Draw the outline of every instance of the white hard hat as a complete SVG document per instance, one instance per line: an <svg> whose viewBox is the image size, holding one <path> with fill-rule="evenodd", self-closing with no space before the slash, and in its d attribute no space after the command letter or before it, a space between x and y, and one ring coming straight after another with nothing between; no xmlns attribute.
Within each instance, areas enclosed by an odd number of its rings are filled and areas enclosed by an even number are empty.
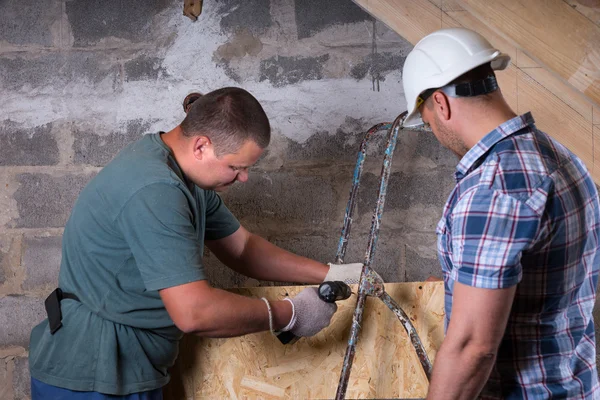
<svg viewBox="0 0 600 400"><path fill-rule="evenodd" d="M403 69L403 84L405 97L407 102L408 114L403 126L417 126L423 123L420 116L417 103L422 92L428 89L441 88L465 73L481 65L490 62L493 70L503 70L510 64L510 57L496 49L481 35L473 31L463 28L450 28L439 30L428 35L419 41L406 58Z"/></svg>

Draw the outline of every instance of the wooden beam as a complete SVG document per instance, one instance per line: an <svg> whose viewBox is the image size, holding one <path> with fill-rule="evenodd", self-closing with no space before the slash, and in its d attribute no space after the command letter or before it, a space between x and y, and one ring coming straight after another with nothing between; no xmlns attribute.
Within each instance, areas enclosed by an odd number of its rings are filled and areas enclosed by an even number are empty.
<svg viewBox="0 0 600 400"><path fill-rule="evenodd" d="M546 67L586 95L592 101L600 106L600 27L562 0L529 1L513 0L494 1L484 0L462 0L464 7L491 28L509 39L535 59L541 61Z"/></svg>
<svg viewBox="0 0 600 400"><path fill-rule="evenodd" d="M204 339L188 335L180 345L180 355L174 370L172 381L164 391L165 399L242 399L277 398L293 399L334 398L350 329L356 299L355 295L348 300L338 303L338 310L329 328L310 338L303 338L291 345L282 345L270 332L226 339ZM422 398L427 394L428 382L409 339L396 316L378 299L368 297L346 398ZM444 289L442 281L422 283L385 283L386 290L403 308L413 322L432 362L443 339ZM237 293L253 297L265 297L273 300L297 293L305 287L263 287L259 288L231 290Z"/></svg>
<svg viewBox="0 0 600 400"><path fill-rule="evenodd" d="M411 43L415 44L424 36L441 28L441 9L432 2L425 0L405 0L401 1L393 0L359 0L354 2L356 3L372 15L383 22Z"/></svg>
<svg viewBox="0 0 600 400"><path fill-rule="evenodd" d="M581 116L575 109L565 106L564 102L524 72L519 70L518 81L518 101L519 107L517 111L521 113L531 111L536 121L536 126L550 135L578 155L587 166L591 173L594 163L593 144L592 125Z"/></svg>
<svg viewBox="0 0 600 400"><path fill-rule="evenodd" d="M600 0L585 0L587 1L579 0L563 0L568 4L577 11L583 15L596 25L600 26Z"/></svg>
<svg viewBox="0 0 600 400"><path fill-rule="evenodd" d="M594 177L596 184L600 183L600 173L596 173L595 163L600 161L592 149L595 139L592 134L594 125L600 125L600 107L596 107L585 95L561 78L559 74L544 68L539 59L520 46L501 30L472 14L466 6L471 0L442 0L437 10L436 3L423 0L412 1L408 0L354 0L389 26L399 34L414 44L428 33L437 29L438 24L435 20L435 15L439 13L441 27L465 27L479 32L496 47L511 56L512 62L508 69L497 74L500 86L508 102L515 111L523 112L531 110L539 127L565 145L583 160ZM427 18L423 19L415 10L426 10ZM562 17L558 16L551 26L562 24ZM506 2L485 2L498 5ZM537 2L528 2L528 7L532 4L540 4ZM521 93L520 83L525 92Z"/></svg>

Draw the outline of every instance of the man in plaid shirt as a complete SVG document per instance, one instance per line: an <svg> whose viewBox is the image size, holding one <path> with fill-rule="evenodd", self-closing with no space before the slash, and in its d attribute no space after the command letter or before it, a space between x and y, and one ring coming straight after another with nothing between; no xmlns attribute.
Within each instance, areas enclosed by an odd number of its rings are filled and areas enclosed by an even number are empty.
<svg viewBox="0 0 600 400"><path fill-rule="evenodd" d="M436 357L428 398L451 399L489 398L528 399L557 398L600 399L594 328L592 314L600 264L600 206L596 187L582 161L564 147L536 128L531 113L518 116L510 109L497 85L494 70L506 69L511 59L495 49L477 33L460 28L436 31L420 41L406 59L403 77L409 112L404 126L429 125L440 143L461 157L455 175L456 185L449 197L437 230L439 255L445 281L446 337Z"/></svg>

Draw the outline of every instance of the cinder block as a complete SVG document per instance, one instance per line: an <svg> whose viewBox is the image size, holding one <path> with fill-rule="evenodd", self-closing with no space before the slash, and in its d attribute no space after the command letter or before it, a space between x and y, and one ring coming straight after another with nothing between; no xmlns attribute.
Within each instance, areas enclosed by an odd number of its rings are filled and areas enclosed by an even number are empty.
<svg viewBox="0 0 600 400"><path fill-rule="evenodd" d="M15 272L21 265L22 244L21 235L16 235L6 234L4 235L0 235L0 284L3 284L13 278L14 278Z"/></svg>
<svg viewBox="0 0 600 400"><path fill-rule="evenodd" d="M25 90L29 92L33 88L42 88L48 86L56 88L63 88L70 84L77 82L96 84L106 79L112 82L118 81L119 73L119 66L117 62L113 61L102 52L73 52L49 52L21 53L0 57L0 86L8 90ZM111 90L117 87L115 83L111 86ZM79 2L68 2L70 4Z"/></svg>
<svg viewBox="0 0 600 400"><path fill-rule="evenodd" d="M150 121L143 121L138 119L129 121L122 128L122 132L113 132L105 134L100 134L96 131L91 131L82 127L76 127L73 134L75 138L73 146L75 164L86 164L96 166L103 166L110 162L114 156L128 144L142 137L143 134L148 132Z"/></svg>
<svg viewBox="0 0 600 400"><path fill-rule="evenodd" d="M338 240L339 238L333 235L329 236L313 235L299 235L297 236L288 237L284 236L267 238L273 243L278 246L295 254L315 260L323 263L334 262Z"/></svg>
<svg viewBox="0 0 600 400"><path fill-rule="evenodd" d="M62 251L61 250L61 237L26 237L24 244L23 267L25 268L27 277L22 286L24 290L33 290L46 287L49 288L54 288L58 286L58 276L60 267Z"/></svg>
<svg viewBox="0 0 600 400"><path fill-rule="evenodd" d="M385 75L392 71L401 71L406 57L403 53L403 51L393 53L387 52L370 54L365 57L363 61L353 66L349 74L354 78L358 80L368 77L378 77L381 81L385 81Z"/></svg>
<svg viewBox="0 0 600 400"><path fill-rule="evenodd" d="M46 318L44 306L44 300L40 298L30 297L19 295L10 295L0 299L0 324L3 328L0 331L0 346L21 346L27 348L29 343L29 336L33 327Z"/></svg>
<svg viewBox="0 0 600 400"><path fill-rule="evenodd" d="M272 239L273 243L293 253L325 263L334 262L340 235L340 231L328 236L297 236L289 238ZM399 282L404 281L401 272L401 247L392 241L383 241L379 240L375 249L375 256L372 265L375 270L379 273L386 282ZM368 241L368 235L351 235L344 260L345 263L349 263L364 262Z"/></svg>
<svg viewBox="0 0 600 400"><path fill-rule="evenodd" d="M10 120L5 120L0 123L0 166L5 166L28 165L34 166L45 165L56 165L59 161L59 152L58 145L52 134L52 123L47 124L33 128L24 128L15 123Z"/></svg>
<svg viewBox="0 0 600 400"><path fill-rule="evenodd" d="M60 23L61 13L61 2L53 0L43 0L32 2L25 2L17 0L4 0L2 3L2 11L0 14L0 37L5 41L11 44L18 45L30 45L53 46L53 25Z"/></svg>
<svg viewBox="0 0 600 400"><path fill-rule="evenodd" d="M162 61L160 58L154 57L141 56L124 64L125 74L125 81L155 80L162 74L166 73L165 69L160 66Z"/></svg>
<svg viewBox="0 0 600 400"><path fill-rule="evenodd" d="M14 359L15 370L14 368L13 380L14 398L16 400L29 400L31 397L31 392L30 377L28 361L28 357L18 357Z"/></svg>
<svg viewBox="0 0 600 400"><path fill-rule="evenodd" d="M329 54L316 57L298 57L276 56L261 61L260 66L260 76L259 81L269 80L275 87L279 87L296 83L307 80L319 80L323 78L323 69L324 65L329 59Z"/></svg>
<svg viewBox="0 0 600 400"><path fill-rule="evenodd" d="M14 377L14 360L10 358L0 358L0 398L5 399L14 399L15 397L13 385Z"/></svg>
<svg viewBox="0 0 600 400"><path fill-rule="evenodd" d="M209 282L211 286L222 289L242 287L249 286L245 284L249 279L249 278L234 271L220 262L216 256L207 250L206 249L203 261L203 266Z"/></svg>
<svg viewBox="0 0 600 400"><path fill-rule="evenodd" d="M224 0L214 4L219 6L218 13L221 15L220 22L221 29L226 32L234 32L242 28L250 31L255 34L260 34L265 32L272 24L272 20L270 12L270 0Z"/></svg>
<svg viewBox="0 0 600 400"><path fill-rule="evenodd" d="M131 1L108 0L94 3L93 12L90 11L90 4L83 1L66 1L66 12L74 39L74 47L80 47L91 46L108 37L113 37L134 42L141 42L148 39L155 27L152 22L154 17L173 3L167 0L139 0Z"/></svg>
<svg viewBox="0 0 600 400"><path fill-rule="evenodd" d="M5 265L6 261L5 262L6 257L6 253L0 251L0 285L4 283L6 280L6 269Z"/></svg>
<svg viewBox="0 0 600 400"><path fill-rule="evenodd" d="M420 156L430 159L437 167L449 168L452 175L460 160L456 155L446 148L442 146L432 133L409 131L411 130L405 130L399 139L397 148L406 150L403 155L409 155L413 157Z"/></svg>
<svg viewBox="0 0 600 400"><path fill-rule="evenodd" d="M326 132L317 132L310 137L307 141L301 144L290 140L286 152L285 160L296 160L305 161L310 160L332 162L332 161L350 163L352 170L356 161L360 145L364 138L367 131L371 126L360 119L356 119L348 116L343 124L334 133ZM370 137L368 148L370 154L383 154L383 150L386 143L386 135L382 133ZM352 175L348 175L349 182Z"/></svg>
<svg viewBox="0 0 600 400"><path fill-rule="evenodd" d="M442 278L442 273L440 264L438 258L432 258L430 253L424 255L420 254L418 249L407 246L405 247L406 255L405 257L406 261L406 280L410 282L417 281L423 281L432 276Z"/></svg>
<svg viewBox="0 0 600 400"><path fill-rule="evenodd" d="M321 226L330 226L331 219L336 217L337 198L330 180L324 177L312 175L305 176L286 172L251 172L249 181L243 184L237 183L224 194L225 203L236 216L243 221L258 222L280 226L286 224L293 229L304 227L315 228Z"/></svg>
<svg viewBox="0 0 600 400"><path fill-rule="evenodd" d="M342 24L346 24L365 21L372 21L373 18L350 0L331 0L327 1L313 0L295 0L295 11L298 39L306 38L330 26Z"/></svg>
<svg viewBox="0 0 600 400"><path fill-rule="evenodd" d="M386 194L385 210L408 210L411 206L416 205L443 207L451 190L454 185L452 174L447 170L443 170L424 174L413 173L409 174L402 172L393 172L390 177ZM357 206L361 213L364 212L372 213L377 196L380 177L368 172L364 172L362 177Z"/></svg>
<svg viewBox="0 0 600 400"><path fill-rule="evenodd" d="M35 228L64 227L73 205L80 191L95 174L67 174L59 177L46 174L36 173L25 173L17 175L16 179L19 183L19 187L13 196L17 203L18 212L20 217L15 221L15 228Z"/></svg>

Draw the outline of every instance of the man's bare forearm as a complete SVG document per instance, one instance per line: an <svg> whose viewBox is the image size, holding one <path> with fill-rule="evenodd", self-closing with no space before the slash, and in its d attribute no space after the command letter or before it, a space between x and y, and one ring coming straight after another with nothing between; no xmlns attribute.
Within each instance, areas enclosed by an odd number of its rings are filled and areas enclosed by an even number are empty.
<svg viewBox="0 0 600 400"><path fill-rule="evenodd" d="M202 288L206 292L201 296L195 296L192 290L198 290L192 287L189 296L179 297L176 307L168 307L171 313L177 313L171 317L182 331L205 337L230 337L270 330L268 307L263 300L239 295L215 288ZM273 329L278 330L284 327L290 322L292 315L292 305L287 301L270 301L273 320Z"/></svg>
<svg viewBox="0 0 600 400"><path fill-rule="evenodd" d="M245 247L240 256L238 265L233 260L232 268L250 277L263 280L277 281L281 282L286 281L316 284L322 282L328 271L329 267L319 262L300 256L294 254L278 247L257 235L251 234Z"/></svg>
<svg viewBox="0 0 600 400"><path fill-rule="evenodd" d="M488 379L495 360L495 353L488 350L467 345L461 347L443 343L436 357L427 399L432 400L442 399L447 400L463 399L468 400L475 399L481 391Z"/></svg>

